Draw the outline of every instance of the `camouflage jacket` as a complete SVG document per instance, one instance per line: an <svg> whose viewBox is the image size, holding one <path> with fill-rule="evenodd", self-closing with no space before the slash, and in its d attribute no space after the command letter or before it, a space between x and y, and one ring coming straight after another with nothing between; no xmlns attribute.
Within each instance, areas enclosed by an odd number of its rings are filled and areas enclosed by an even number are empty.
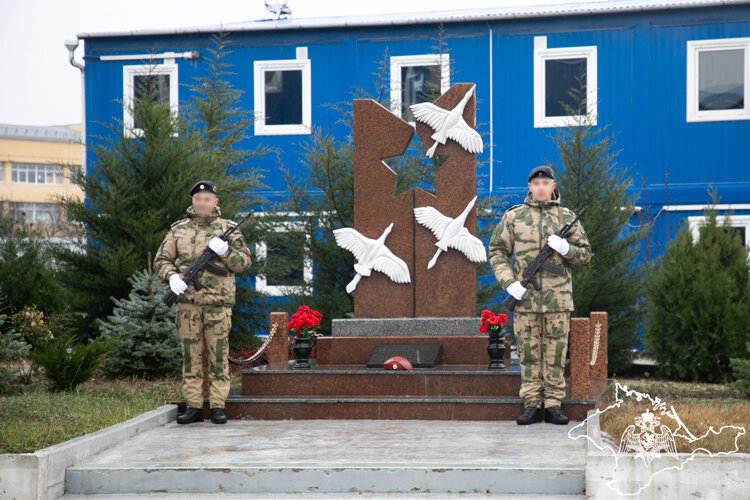
<svg viewBox="0 0 750 500"><path fill-rule="evenodd" d="M489 244L489 261L496 278L504 289L517 280L522 282L522 273L538 254L546 243L548 237L558 231L562 225L569 223L575 218L575 214L568 209L560 206L559 193L555 190L550 201L543 202L535 201L528 192L523 204L509 208L495 228ZM571 229L566 238L571 248L564 257L555 251L548 261L564 267L564 274L558 275L546 270L539 271L536 276L541 288L539 292L529 283L524 297L516 304L515 311L539 313L573 311L572 285L570 265L588 264L592 256L591 248L584 230L579 220ZM515 254L515 265L512 265L510 259Z"/></svg>
<svg viewBox="0 0 750 500"><path fill-rule="evenodd" d="M172 274L179 273L182 278L182 272L204 251L213 236L219 236L235 222L221 218L219 206L209 215L197 215L192 206L187 209L187 218L173 223L159 248L154 261L154 269L161 279L167 281ZM251 264L251 254L241 233L238 229L230 236L228 252L223 256L215 256L211 262L216 265L227 269L227 276L223 277L204 270L199 275L198 279L203 288L197 291L190 283L187 291L178 298L177 302L186 302L201 305L219 305L231 308L235 302L235 273L247 270Z"/></svg>

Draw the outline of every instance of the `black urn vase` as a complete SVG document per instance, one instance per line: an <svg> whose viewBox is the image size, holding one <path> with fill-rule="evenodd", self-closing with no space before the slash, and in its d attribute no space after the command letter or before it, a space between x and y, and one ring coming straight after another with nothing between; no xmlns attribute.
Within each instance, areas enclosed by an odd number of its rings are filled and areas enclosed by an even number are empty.
<svg viewBox="0 0 750 500"><path fill-rule="evenodd" d="M313 339L309 337L294 337L293 350L295 358L295 364L294 369L309 369L310 367L309 359L313 344Z"/></svg>
<svg viewBox="0 0 750 500"><path fill-rule="evenodd" d="M487 351L490 359L490 363L487 369L494 370L502 370L506 368L503 362L505 351L505 344L503 338L496 339L490 337Z"/></svg>

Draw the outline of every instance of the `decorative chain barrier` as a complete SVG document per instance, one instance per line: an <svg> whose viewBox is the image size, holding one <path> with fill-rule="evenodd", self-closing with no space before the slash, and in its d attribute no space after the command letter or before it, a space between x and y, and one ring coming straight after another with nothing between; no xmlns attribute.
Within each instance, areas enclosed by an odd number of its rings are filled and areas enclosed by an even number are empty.
<svg viewBox="0 0 750 500"><path fill-rule="evenodd" d="M228 358L229 362L233 364L242 366L251 364L258 360L263 354L270 344L278 328L278 323L274 323L273 327L272 327L268 337L258 350L250 357L246 359L238 359L234 358L230 355Z"/></svg>

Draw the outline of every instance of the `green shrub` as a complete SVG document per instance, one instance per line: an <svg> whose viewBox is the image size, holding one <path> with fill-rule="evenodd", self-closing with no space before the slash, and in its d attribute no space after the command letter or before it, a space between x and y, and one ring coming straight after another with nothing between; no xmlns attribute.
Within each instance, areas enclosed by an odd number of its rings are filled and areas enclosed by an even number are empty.
<svg viewBox="0 0 750 500"><path fill-rule="evenodd" d="M736 380L730 384L732 388L745 394L745 397L750 398L750 341L746 345L746 358L731 358L729 362Z"/></svg>
<svg viewBox="0 0 750 500"><path fill-rule="evenodd" d="M698 241L694 243L690 229L685 225L672 240L646 280L646 297L648 314L644 336L648 354L658 362L660 374L670 378L693 381L726 383L731 376L730 358L744 351L750 329L750 284L748 278L747 251L738 235L729 227L727 219L719 226L715 210L707 210L705 223L700 227Z"/></svg>
<svg viewBox="0 0 750 500"><path fill-rule="evenodd" d="M28 358L30 350L30 345L23 341L22 335L9 325L6 315L0 313L0 362L20 363L22 359ZM20 392L21 388L19 385L13 383L19 374L19 370L15 370L7 367L0 364L0 394L12 394Z"/></svg>
<svg viewBox="0 0 750 500"><path fill-rule="evenodd" d="M112 346L112 340L100 337L88 342L78 342L74 334L70 331L65 331L52 340L35 343L32 353L32 358L35 363L43 368L45 377L52 383L52 390L56 391L72 389L91 378Z"/></svg>

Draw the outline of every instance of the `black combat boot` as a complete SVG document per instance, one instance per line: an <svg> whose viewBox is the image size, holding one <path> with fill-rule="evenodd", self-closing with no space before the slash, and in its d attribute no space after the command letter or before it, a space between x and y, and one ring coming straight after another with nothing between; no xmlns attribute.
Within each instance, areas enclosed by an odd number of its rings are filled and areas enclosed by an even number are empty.
<svg viewBox="0 0 750 500"><path fill-rule="evenodd" d="M227 422L227 418L225 415L223 408L211 408L211 421L215 424L224 424Z"/></svg>
<svg viewBox="0 0 750 500"><path fill-rule="evenodd" d="M203 412L201 408L188 407L185 412L177 417L177 424L187 424L196 422L200 422L204 421Z"/></svg>
<svg viewBox="0 0 750 500"><path fill-rule="evenodd" d="M520 416L516 419L517 425L527 425L539 422L541 422L541 413L539 408L533 407L525 407L523 411Z"/></svg>
<svg viewBox="0 0 750 500"><path fill-rule="evenodd" d="M545 422L551 423L559 425L568 425L569 419L563 414L560 406L553 406L555 407L545 408L545 416L544 418Z"/></svg>

